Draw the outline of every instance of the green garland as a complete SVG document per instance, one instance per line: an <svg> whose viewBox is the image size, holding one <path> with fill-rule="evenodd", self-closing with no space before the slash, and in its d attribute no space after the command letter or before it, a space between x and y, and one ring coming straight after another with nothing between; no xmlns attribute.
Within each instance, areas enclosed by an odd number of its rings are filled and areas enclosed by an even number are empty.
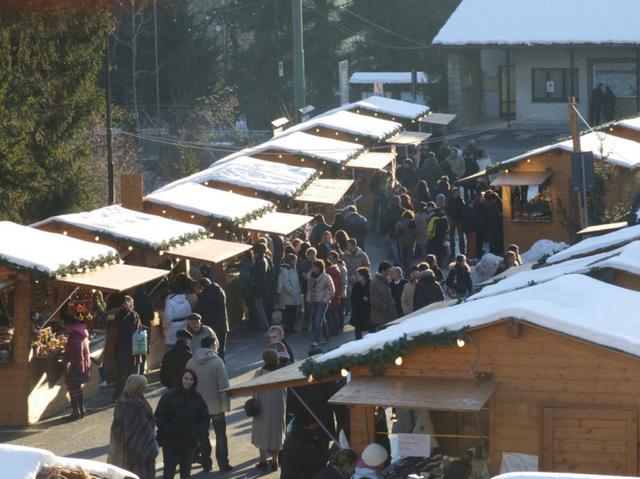
<svg viewBox="0 0 640 479"><path fill-rule="evenodd" d="M361 355L347 355L321 362L317 362L310 358L304 361L300 368L304 376L319 379L338 374L344 369L355 367L368 366L374 375L383 375L388 367L394 365L396 358L404 356L420 347L436 347L441 346L452 347L456 345L458 339L465 338L468 325L457 331L446 331L439 333L426 332L409 338L406 334L400 338L387 343L381 348L371 350Z"/></svg>
<svg viewBox="0 0 640 479"><path fill-rule="evenodd" d="M28 267L23 266L5 258L0 257L0 263L16 271L45 276L52 279L82 272L85 270L91 271L97 268L117 263L121 261L120 255L111 253L93 260L83 260L79 262L72 261L69 265L59 268L52 272L43 271L36 268Z"/></svg>
<svg viewBox="0 0 640 479"><path fill-rule="evenodd" d="M222 218L212 215L208 217L207 229L212 230L218 228L218 224L227 231L229 231L235 228L240 227L249 222L261 217L267 213L276 210L275 204L270 206L266 206L255 210L241 217L231 219L227 218Z"/></svg>
<svg viewBox="0 0 640 479"><path fill-rule="evenodd" d="M189 242L209 237L210 233L206 231L199 233L187 233L173 239L161 242L160 244L154 246L144 242L99 230L89 230L97 236L118 243L125 243L130 244L139 248L156 252L166 251L172 248L183 245Z"/></svg>

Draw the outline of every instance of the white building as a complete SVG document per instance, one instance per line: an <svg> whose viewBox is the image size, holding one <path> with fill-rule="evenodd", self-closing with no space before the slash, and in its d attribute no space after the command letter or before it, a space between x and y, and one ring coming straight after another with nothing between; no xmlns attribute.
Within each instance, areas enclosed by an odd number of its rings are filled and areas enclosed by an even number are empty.
<svg viewBox="0 0 640 479"><path fill-rule="evenodd" d="M509 117L524 123L566 123L568 116L566 103L569 96L576 96L582 115L589 121L592 89L600 83L610 86L615 95L615 116L619 118L640 112L639 84L640 58L640 0L612 0L605 2L598 0L463 0L434 39L432 44L447 48L448 63L449 112L456 114L463 125Z"/></svg>

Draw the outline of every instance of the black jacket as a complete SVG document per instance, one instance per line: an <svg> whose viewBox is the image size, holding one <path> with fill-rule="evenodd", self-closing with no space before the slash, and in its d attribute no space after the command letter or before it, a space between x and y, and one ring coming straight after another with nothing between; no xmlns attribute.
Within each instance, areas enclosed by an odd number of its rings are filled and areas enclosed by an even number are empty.
<svg viewBox="0 0 640 479"><path fill-rule="evenodd" d="M312 430L306 429L294 423L293 429L287 435L283 447L281 462L281 472L280 479L310 479L313 474L326 465L328 458L328 443L323 436L323 431L319 428Z"/></svg>
<svg viewBox="0 0 640 479"><path fill-rule="evenodd" d="M326 466L315 473L310 479L344 479L338 472L337 470L330 466Z"/></svg>
<svg viewBox="0 0 640 479"><path fill-rule="evenodd" d="M251 270L251 281L252 295L257 298L266 298L268 295L269 287L268 283L269 265L267 259L262 255L256 255L254 263Z"/></svg>
<svg viewBox="0 0 640 479"><path fill-rule="evenodd" d="M394 302L395 307L396 309L397 317L402 317L404 314L401 307L401 302L402 292L405 286L408 281L402 277L401 279L397 284L393 281L390 281L389 285Z"/></svg>
<svg viewBox="0 0 640 479"><path fill-rule="evenodd" d="M363 247L364 241L368 231L368 220L363 216L356 212L352 212L344 220L346 232L352 237L356 239L358 246Z"/></svg>
<svg viewBox="0 0 640 479"><path fill-rule="evenodd" d="M420 278L416 284L414 295L414 305L413 310L415 311L430 304L444 300L444 295L440 284L436 282L436 279L432 271L427 270L422 272Z"/></svg>
<svg viewBox="0 0 640 479"><path fill-rule="evenodd" d="M322 235L327 231L331 230L331 226L324 222L318 224L313 227L309 235L309 241L311 245L315 247L322 239Z"/></svg>
<svg viewBox="0 0 640 479"><path fill-rule="evenodd" d="M442 175L442 169L440 165L437 160L433 158L430 158L426 160L421 169L421 176L427 183L430 189L433 189Z"/></svg>
<svg viewBox="0 0 640 479"><path fill-rule="evenodd" d="M459 195L455 198L452 194L446 202L446 206L445 207L447 215L451 220L457 222L462 221L463 217L463 213L465 205L463 199Z"/></svg>
<svg viewBox="0 0 640 479"><path fill-rule="evenodd" d="M364 285L358 281L353 286L350 299L352 310L351 323L354 327L358 327L366 330L372 327L371 322L371 307L369 295L369 280Z"/></svg>
<svg viewBox="0 0 640 479"><path fill-rule="evenodd" d="M187 447L195 446L198 439L208 434L209 414L205 400L196 390L184 390L181 386L169 390L161 397L155 412L155 416L158 427L158 441L161 446Z"/></svg>
<svg viewBox="0 0 640 479"><path fill-rule="evenodd" d="M216 283L206 286L200 295L197 302L196 312L202 316L202 322L213 329L216 333L229 331L229 327L226 303L226 295L223 289Z"/></svg>
<svg viewBox="0 0 640 479"><path fill-rule="evenodd" d="M117 336L115 346L115 350L116 358L122 359L126 358L130 359L132 355L132 335L137 330L140 325L140 319L137 312L133 310L127 311L121 308L117 312L114 319L117 329Z"/></svg>
<svg viewBox="0 0 640 479"><path fill-rule="evenodd" d="M172 346L170 350L166 352L162 360L160 375L161 384L170 389L176 387L180 381L183 372L189 359L193 356L189 346L180 342L177 342Z"/></svg>
<svg viewBox="0 0 640 479"><path fill-rule="evenodd" d="M458 295L456 296L464 296L472 293L472 282L468 268L454 266L450 270L446 280L446 285Z"/></svg>
<svg viewBox="0 0 640 479"><path fill-rule="evenodd" d="M154 317L154 307L152 302L148 295L144 293L140 292L133 295L135 310L138 314L142 323L146 328L150 327Z"/></svg>

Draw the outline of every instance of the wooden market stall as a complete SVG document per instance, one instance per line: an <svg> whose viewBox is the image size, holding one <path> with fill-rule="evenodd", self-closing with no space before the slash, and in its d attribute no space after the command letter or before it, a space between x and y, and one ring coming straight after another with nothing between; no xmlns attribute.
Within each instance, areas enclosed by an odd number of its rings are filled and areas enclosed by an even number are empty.
<svg viewBox="0 0 640 479"><path fill-rule="evenodd" d="M502 188L504 244L514 243L527 250L535 241L543 238L558 241L568 241L570 236L565 224L572 221L579 222L582 215L577 194L573 192L571 182L571 158L573 150L572 140L568 140L535 149L496 165L491 172L496 175L490 184ZM605 186L600 200L608 210L633 197L639 188L640 177L637 173L640 165L640 143L603 133L594 132L581 135L581 151L592 151L594 155L596 176L600 177Z"/></svg>
<svg viewBox="0 0 640 479"><path fill-rule="evenodd" d="M373 213L374 194L371 187L373 178L376 173L392 165L395 155L390 152L368 151L347 162L346 167L352 171L355 183L355 188L358 194L357 205L361 214L368 218L372 217Z"/></svg>
<svg viewBox="0 0 640 479"><path fill-rule="evenodd" d="M119 293L162 278L169 272L165 270L122 264L116 250L110 247L7 222L0 222L0 303L0 380L4 386L6 396L0 408L0 424L8 426L25 426L68 406L65 396L64 375L60 358L64 349L63 318L70 314L82 316L92 334L92 356L101 354L105 342L104 325L97 314L97 293ZM86 395L95 392L100 381L97 367L93 367L91 382L85 386Z"/></svg>
<svg viewBox="0 0 640 479"><path fill-rule="evenodd" d="M635 312L640 306L640 293L608 284L586 276L570 274L531 287L428 312L415 314L403 322L343 345L302 365L302 378L272 382L272 387L288 387L333 379L337 375L350 375L351 379L329 402L349 405L351 413L350 443L354 450L361 451L380 432L375 426L376 407L395 407L429 412L433 431L430 435L438 441L440 452L452 456L463 456L472 447L477 460L485 460L490 474L498 473L503 458L516 454L528 454L539 471L583 472L634 476L638 474L638 425L640 381L640 334L635 326ZM250 382L232 386L247 395L252 391ZM269 375L261 376L263 389Z"/></svg>

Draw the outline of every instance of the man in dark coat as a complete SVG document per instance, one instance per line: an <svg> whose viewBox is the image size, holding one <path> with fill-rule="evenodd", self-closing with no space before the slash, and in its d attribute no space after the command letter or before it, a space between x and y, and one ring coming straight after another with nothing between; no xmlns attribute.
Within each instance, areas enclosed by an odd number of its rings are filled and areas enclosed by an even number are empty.
<svg viewBox="0 0 640 479"><path fill-rule="evenodd" d="M170 389L174 388L180 381L188 360L193 356L189 344L192 336L187 330L179 330L176 334L177 341L163 357L161 366L160 377L161 384Z"/></svg>
<svg viewBox="0 0 640 479"><path fill-rule="evenodd" d="M604 95L603 84L599 83L591 92L590 117L590 123L595 126L600 124L604 99Z"/></svg>
<svg viewBox="0 0 640 479"><path fill-rule="evenodd" d="M434 273L428 268L428 265L422 263L418 266L420 271L420 277L415 287L414 298L414 303L413 312L430 304L444 300L444 295L441 286L436 281Z"/></svg>
<svg viewBox="0 0 640 479"><path fill-rule="evenodd" d="M113 395L114 402L120 396L123 390L126 380L130 374L137 373L135 359L132 353L132 334L142 326L138 314L134 309L134 300L129 296L124 296L123 302L120 309L115 316L115 322L117 330L117 335L115 347L116 365L116 388Z"/></svg>
<svg viewBox="0 0 640 479"><path fill-rule="evenodd" d="M434 191L436 187L438 181L441 177L443 173L442 169L435 155L431 151L427 156L422 166L421 171L421 178L426 181L430 190Z"/></svg>
<svg viewBox="0 0 640 479"><path fill-rule="evenodd" d="M403 272L401 268L397 266L395 266L390 269L390 280L389 287L393 298L396 311L396 316L400 317L404 316L401 305L401 300L402 294L404 287L407 283L407 279L403 278Z"/></svg>
<svg viewBox="0 0 640 479"><path fill-rule="evenodd" d="M203 324L213 329L219 341L218 356L224 360L224 356L229 328L226 300L226 295L223 289L217 283L213 283L207 278L202 278L199 283L199 294L196 312L201 315Z"/></svg>
<svg viewBox="0 0 640 479"><path fill-rule="evenodd" d="M265 257L266 247L263 243L254 244L254 263L251 270L251 291L254 298L255 311L256 315L257 328L264 331L268 330L269 322L266 309L269 299L268 295L270 290L268 278L269 272L269 265Z"/></svg>
<svg viewBox="0 0 640 479"><path fill-rule="evenodd" d="M317 247L321 241L323 236L324 232L331 230L331 225L327 224L323 215L322 214L318 214L314 216L313 227L309 235L309 241L312 246Z"/></svg>
<svg viewBox="0 0 640 479"><path fill-rule="evenodd" d="M280 479L310 479L313 474L326 465L328 458L328 453L323 436L324 432L313 418L308 414L295 420L292 429L287 435L283 447L281 463L281 472Z"/></svg>
<svg viewBox="0 0 640 479"><path fill-rule="evenodd" d="M615 114L615 110L616 96L608 84L605 89L603 100L603 114L605 122L610 122L614 120Z"/></svg>
<svg viewBox="0 0 640 479"><path fill-rule="evenodd" d="M378 272L370 282L371 323L374 328L378 328L390 321L396 319L396 311L394 301L390 291L388 278L391 265L388 261L381 261Z"/></svg>
<svg viewBox="0 0 640 479"><path fill-rule="evenodd" d="M457 231L458 245L460 253L465 254L465 241L462 220L463 222L464 203L463 199L460 197L458 188L454 187L450 189L450 191L448 199L445 204L445 208L449 223L449 238L452 258L455 257L456 245L455 240Z"/></svg>
<svg viewBox="0 0 640 479"><path fill-rule="evenodd" d="M417 182L417 178L416 171L411 160L412 159L407 158L402 161L401 167L400 165L396 170L396 176L401 185L409 190L413 190Z"/></svg>
<svg viewBox="0 0 640 479"><path fill-rule="evenodd" d="M359 246L364 250L365 246L365 239L368 232L368 219L359 214L355 205L349 205L346 210L347 213L344 221L346 230L350 237L355 238Z"/></svg>

